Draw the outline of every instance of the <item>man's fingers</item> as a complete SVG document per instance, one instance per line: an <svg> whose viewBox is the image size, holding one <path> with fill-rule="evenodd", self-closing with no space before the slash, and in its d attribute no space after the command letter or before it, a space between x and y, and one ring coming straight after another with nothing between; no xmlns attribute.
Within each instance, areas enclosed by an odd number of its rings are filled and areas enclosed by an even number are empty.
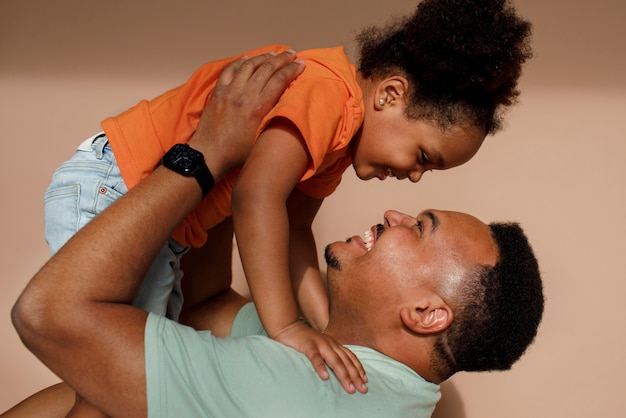
<svg viewBox="0 0 626 418"><path fill-rule="evenodd" d="M224 69L220 74L217 81L216 87L219 87L228 85L232 82L235 77L239 72L241 68L243 63L250 59L247 57L243 57L236 60L227 65Z"/></svg>
<svg viewBox="0 0 626 418"><path fill-rule="evenodd" d="M283 93L287 87L297 76L301 74L304 69L304 63L300 61L296 61L280 68L267 82L261 93L262 95L266 97L268 101L277 101Z"/></svg>
<svg viewBox="0 0 626 418"><path fill-rule="evenodd" d="M260 66L276 55L275 53L265 53L251 58L246 56L240 58L233 61L226 66L218 78L216 86L218 87L222 87L227 85L240 86L246 85L259 66Z"/></svg>
<svg viewBox="0 0 626 418"><path fill-rule="evenodd" d="M302 62L293 62L296 57L296 52L290 49L279 54L267 53L250 58L237 60L229 65L228 73L224 77L219 83L229 83L235 86L240 86L245 85L247 89L259 92L264 91L269 85L269 94L273 95L277 91L284 91L285 87L305 68Z"/></svg>
<svg viewBox="0 0 626 418"><path fill-rule="evenodd" d="M220 75L213 93L214 96L225 95L235 98L232 102L241 105L245 104L255 114L265 115L276 103L287 87L304 69L304 63L300 61L293 62L296 56L294 50L288 50L278 54L268 53L248 58L242 58L234 61L225 68Z"/></svg>
<svg viewBox="0 0 626 418"><path fill-rule="evenodd" d="M250 75L251 82L259 86L261 90L266 83L274 77L276 73L289 64L293 62L296 57L296 53L294 50L290 49L278 54L266 54L263 56L250 58L250 61L254 64L255 68L254 73Z"/></svg>

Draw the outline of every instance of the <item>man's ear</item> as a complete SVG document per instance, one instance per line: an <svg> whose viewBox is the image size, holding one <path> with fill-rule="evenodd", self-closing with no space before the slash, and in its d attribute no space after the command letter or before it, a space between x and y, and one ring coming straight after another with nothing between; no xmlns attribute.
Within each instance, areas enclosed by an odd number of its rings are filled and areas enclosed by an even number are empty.
<svg viewBox="0 0 626 418"><path fill-rule="evenodd" d="M401 308L400 315L403 324L412 331L419 334L428 334L437 333L445 330L452 323L453 317L453 310L444 302L440 300L420 304L420 306L405 306Z"/></svg>
<svg viewBox="0 0 626 418"><path fill-rule="evenodd" d="M399 102L403 102L408 90L408 81L405 77L394 75L381 80L376 87L374 96L375 102L375 107L381 111L385 106L390 106L398 103Z"/></svg>

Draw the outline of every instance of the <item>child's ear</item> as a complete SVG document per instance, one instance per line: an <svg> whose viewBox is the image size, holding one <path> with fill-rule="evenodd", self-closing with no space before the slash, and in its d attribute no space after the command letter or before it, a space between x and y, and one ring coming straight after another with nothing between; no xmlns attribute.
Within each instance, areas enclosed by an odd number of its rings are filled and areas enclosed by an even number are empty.
<svg viewBox="0 0 626 418"><path fill-rule="evenodd" d="M375 91L375 107L380 110L386 106L393 105L400 101L403 101L408 91L408 81L405 77L399 76L391 76L384 79L379 82Z"/></svg>
<svg viewBox="0 0 626 418"><path fill-rule="evenodd" d="M441 332L448 328L453 319L453 313L451 308L444 302L440 300L438 301L431 301L427 303L421 303L417 306L405 306L400 309L400 316L403 324L412 331L419 334L429 334Z"/></svg>

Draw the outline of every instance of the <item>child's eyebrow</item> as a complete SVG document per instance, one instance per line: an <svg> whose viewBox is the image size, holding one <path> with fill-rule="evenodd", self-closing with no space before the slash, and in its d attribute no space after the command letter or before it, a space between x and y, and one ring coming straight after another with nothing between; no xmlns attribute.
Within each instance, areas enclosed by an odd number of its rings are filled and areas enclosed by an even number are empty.
<svg viewBox="0 0 626 418"><path fill-rule="evenodd" d="M431 161L437 166L441 168L445 167L445 161L442 155L437 151L432 149L431 153L432 159Z"/></svg>

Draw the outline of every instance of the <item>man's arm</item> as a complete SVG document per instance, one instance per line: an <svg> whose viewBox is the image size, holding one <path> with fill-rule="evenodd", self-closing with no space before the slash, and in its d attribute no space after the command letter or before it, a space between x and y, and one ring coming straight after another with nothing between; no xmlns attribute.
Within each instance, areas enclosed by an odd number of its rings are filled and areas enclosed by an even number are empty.
<svg viewBox="0 0 626 418"><path fill-rule="evenodd" d="M201 200L198 185L164 168L160 167L144 181L81 230L36 274L20 297L13 311L14 324L27 347L45 364L89 402L109 415L119 415L125 411L133 416L145 416L146 402L143 333L147 313L130 306L138 287L159 247L167 238L175 226Z"/></svg>
<svg viewBox="0 0 626 418"><path fill-rule="evenodd" d="M176 226L201 200L201 191L195 179L181 176L160 166L148 177L77 233L31 280L11 311L13 323L26 346L50 368L90 403L111 416L145 416L147 411L143 337L147 313L129 305L158 250ZM203 152L216 180L245 159L261 118L273 105L289 83L302 69L302 64L292 64L277 70L294 59L294 55L286 53L275 57L263 56L237 62L226 70L218 82L219 87L208 103L199 127L189 144Z"/></svg>

